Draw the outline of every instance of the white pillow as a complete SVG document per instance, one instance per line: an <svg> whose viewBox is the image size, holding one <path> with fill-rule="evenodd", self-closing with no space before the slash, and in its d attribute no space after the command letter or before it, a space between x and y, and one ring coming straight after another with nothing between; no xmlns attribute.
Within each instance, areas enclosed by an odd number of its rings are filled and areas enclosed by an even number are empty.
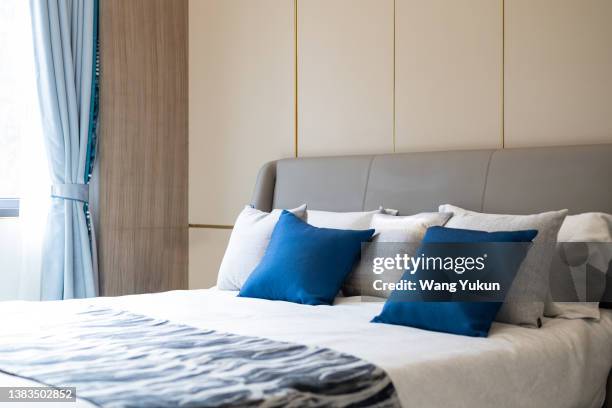
<svg viewBox="0 0 612 408"><path fill-rule="evenodd" d="M372 218L370 228L376 229L376 234L373 240L375 242L389 242L402 243L406 242L415 243L421 243L427 229L433 226L443 226L451 217L453 213L435 212L421 213L410 216L393 216L385 214L375 214Z"/></svg>
<svg viewBox="0 0 612 408"><path fill-rule="evenodd" d="M366 212L335 212L312 210L307 210L307 220L308 224L321 228L326 228L352 230L365 230L369 229L372 218L375 214L382 214L386 211L381 207L380 209Z"/></svg>
<svg viewBox="0 0 612 408"><path fill-rule="evenodd" d="M270 213L263 212L247 205L237 218L219 270L217 285L220 290L240 290L252 272L259 264L267 249L274 228L280 217L282 210L274 210ZM301 219L305 219L306 204L289 211Z"/></svg>
<svg viewBox="0 0 612 408"><path fill-rule="evenodd" d="M612 215L604 213L593 213L585 213L567 216L564 221L559 232L558 237L558 242L612 242Z"/></svg>
<svg viewBox="0 0 612 408"><path fill-rule="evenodd" d="M545 305L549 291L549 274L559 230L568 211L565 210L528 215L491 214L474 212L447 204L439 207L439 212L453 212L453 216L447 223L445 227L478 230L490 232L497 231L512 231L533 229L538 231L534 244L526 255L506 296L506 300L502 306L496 318L499 322L535 327L539 327L544 313Z"/></svg>
<svg viewBox="0 0 612 408"><path fill-rule="evenodd" d="M587 277L587 265L591 271L597 270L605 274L612 258L612 245L588 245L588 243L612 243L612 215L601 213L585 213L566 217L558 234L559 250L564 252L563 243L586 243L583 249L587 251L584 255L585 262L578 265L568 265L564 263L558 266L561 270L551 270L551 279L558 278L559 282L551 281L551 286L556 284L563 285L569 283L579 299L586 299ZM550 297L546 305L545 314L551 317L560 317L568 319L578 319L585 318L600 319L599 302L553 302ZM574 247L570 245L565 246L565 250L582 249L578 246Z"/></svg>
<svg viewBox="0 0 612 408"><path fill-rule="evenodd" d="M404 270L390 270L379 276L373 275L370 262L375 258L382 257L393 257L398 253L414 256L428 228L434 226L443 226L453 214L449 213L422 213L410 216L394 216L386 214L374 214L369 228L376 229L376 234L371 244L364 247L362 255L362 261L357 265L344 283L343 292L345 296L359 296L388 297L392 291L378 291L373 288L373 281L378 278L388 283L394 283L400 280Z"/></svg>

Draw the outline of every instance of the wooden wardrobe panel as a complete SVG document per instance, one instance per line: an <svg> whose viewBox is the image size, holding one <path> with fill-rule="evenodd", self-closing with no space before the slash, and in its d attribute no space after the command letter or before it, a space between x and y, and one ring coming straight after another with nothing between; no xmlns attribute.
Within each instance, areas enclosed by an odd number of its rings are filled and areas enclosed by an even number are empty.
<svg viewBox="0 0 612 408"><path fill-rule="evenodd" d="M190 0L190 7L189 58L190 76L190 189L190 222L204 224L232 224L244 205L249 204L258 170L265 162L294 155L295 122L294 117L294 0Z"/></svg>
<svg viewBox="0 0 612 408"><path fill-rule="evenodd" d="M505 83L505 138L507 147L517 147L573 144L610 143L612 139L612 2L608 0L505 0L506 50Z"/></svg>
<svg viewBox="0 0 612 408"><path fill-rule="evenodd" d="M148 293L188 288L187 270L188 266L188 241L187 228L182 227L170 228L143 228L131 229L125 228L115 229L111 227L103 229L105 237L109 237L113 239L104 238L104 248L105 256L101 259L102 271L100 278L101 294L105 296L114 296L131 294Z"/></svg>
<svg viewBox="0 0 612 408"><path fill-rule="evenodd" d="M409 151L442 150L501 147L502 137L502 51L503 37L501 0L469 0L459 1L437 0L396 0L396 148L398 152Z"/></svg>
<svg viewBox="0 0 612 408"><path fill-rule="evenodd" d="M393 0L298 0L298 134L299 156L337 155L344 154L388 153L393 151Z"/></svg>
<svg viewBox="0 0 612 408"><path fill-rule="evenodd" d="M96 202L101 295L113 295L160 291L187 287L188 220L187 215L187 101L187 31L188 13L187 0L100 0L100 39L101 49L99 167L97 174L98 198Z"/></svg>
<svg viewBox="0 0 612 408"><path fill-rule="evenodd" d="M189 234L189 289L198 289L209 288L216 285L219 268L232 231L227 229L213 229L191 228Z"/></svg>

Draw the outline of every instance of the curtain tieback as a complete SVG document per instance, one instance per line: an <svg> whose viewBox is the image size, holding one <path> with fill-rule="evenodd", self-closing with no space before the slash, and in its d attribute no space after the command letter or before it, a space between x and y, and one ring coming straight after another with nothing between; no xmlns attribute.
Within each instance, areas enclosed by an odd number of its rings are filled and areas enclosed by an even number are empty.
<svg viewBox="0 0 612 408"><path fill-rule="evenodd" d="M52 185L51 194L52 197L66 200L70 200L79 201L87 203L89 200L89 184L70 184L56 184Z"/></svg>

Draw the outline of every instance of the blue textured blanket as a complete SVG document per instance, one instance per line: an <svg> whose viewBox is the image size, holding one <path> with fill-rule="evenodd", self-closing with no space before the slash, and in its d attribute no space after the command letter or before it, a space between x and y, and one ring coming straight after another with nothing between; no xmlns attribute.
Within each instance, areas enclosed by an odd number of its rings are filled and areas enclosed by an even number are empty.
<svg viewBox="0 0 612 408"><path fill-rule="evenodd" d="M326 349L199 329L120 311L105 309L93 309L75 314L61 323L47 326L43 332L17 333L0 338L0 370L12 375L29 378L48 385L76 387L78 397L102 407L203 407L254 406L277 407L293 406L342 407L397 407L399 403L393 384L383 370L358 358Z"/></svg>

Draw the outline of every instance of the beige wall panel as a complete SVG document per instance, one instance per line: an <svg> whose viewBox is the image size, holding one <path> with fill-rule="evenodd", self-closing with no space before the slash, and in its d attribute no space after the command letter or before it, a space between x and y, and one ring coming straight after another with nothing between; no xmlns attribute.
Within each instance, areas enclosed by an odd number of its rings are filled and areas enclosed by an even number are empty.
<svg viewBox="0 0 612 408"><path fill-rule="evenodd" d="M505 138L507 147L609 143L612 139L612 0L505 0L506 49L505 84L506 89L505 112Z"/></svg>
<svg viewBox="0 0 612 408"><path fill-rule="evenodd" d="M396 0L396 151L419 151L501 147L502 109L502 17L501 0L468 0L460 1L438 0Z"/></svg>
<svg viewBox="0 0 612 408"><path fill-rule="evenodd" d="M216 224L232 224L243 206L249 203L259 167L268 161L294 155L294 0L190 0L189 44L190 92L189 111L190 115L189 134L190 152L189 167L189 219L191 223Z"/></svg>
<svg viewBox="0 0 612 408"><path fill-rule="evenodd" d="M189 289L198 289L209 288L216 285L218 272L229 238L231 234L231 230L216 229L191 228L189 234Z"/></svg>
<svg viewBox="0 0 612 408"><path fill-rule="evenodd" d="M393 0L298 0L298 140L300 156L374 153L393 152Z"/></svg>

